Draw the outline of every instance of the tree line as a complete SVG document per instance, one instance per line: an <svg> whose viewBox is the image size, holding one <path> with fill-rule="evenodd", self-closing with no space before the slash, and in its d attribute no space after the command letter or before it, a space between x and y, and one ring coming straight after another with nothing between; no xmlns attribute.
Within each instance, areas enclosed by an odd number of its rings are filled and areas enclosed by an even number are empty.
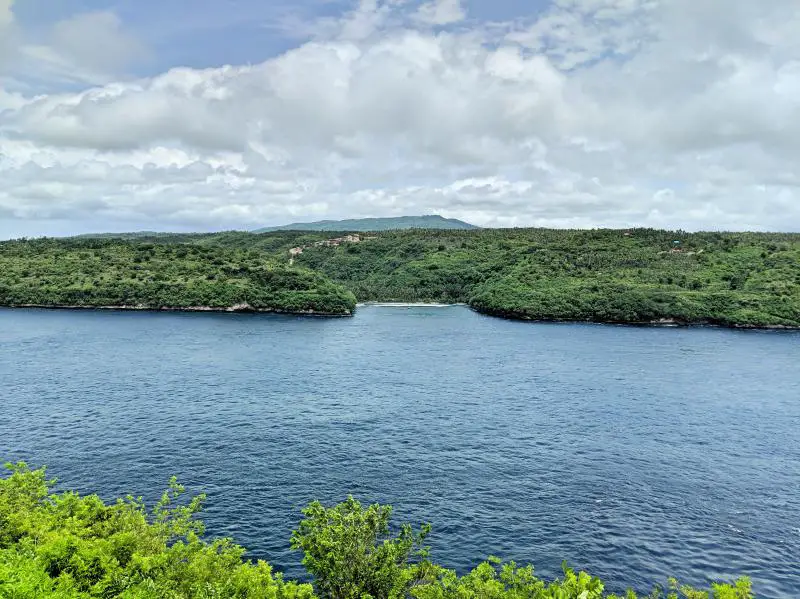
<svg viewBox="0 0 800 599"><path fill-rule="evenodd" d="M358 243L344 243L336 247L318 246L314 243L347 232L283 231L260 234L233 232L210 234L140 234L116 237L22 240L0 243L0 304L114 303L135 301L151 306L208 303L219 306L237 303L351 314L356 301L426 301L467 303L483 313L522 319L645 323L663 321L731 326L800 326L800 235L787 233L688 232L647 229L613 230L492 229L470 230L414 230L377 231ZM306 247L289 267L289 248Z"/></svg>

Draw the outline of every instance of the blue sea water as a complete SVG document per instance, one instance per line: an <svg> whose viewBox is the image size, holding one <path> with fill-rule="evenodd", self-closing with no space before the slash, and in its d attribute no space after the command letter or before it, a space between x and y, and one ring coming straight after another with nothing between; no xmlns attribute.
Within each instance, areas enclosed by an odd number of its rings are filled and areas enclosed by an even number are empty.
<svg viewBox="0 0 800 599"><path fill-rule="evenodd" d="M541 575L558 575L562 559L602 577L614 591L631 585L643 591L673 575L696 585L745 573L753 578L759 598L800 597L800 333L521 323L480 316L463 307L363 307L350 319L327 319L256 315L0 310L0 459L47 465L64 487L98 493L106 499L132 493L154 502L173 473L193 492L208 492L208 534L230 536L292 577L301 575L300 555L289 550L289 535L309 499L335 503L351 493L363 500L394 504L398 520L432 523L433 558L463 573L490 554L533 564Z"/></svg>

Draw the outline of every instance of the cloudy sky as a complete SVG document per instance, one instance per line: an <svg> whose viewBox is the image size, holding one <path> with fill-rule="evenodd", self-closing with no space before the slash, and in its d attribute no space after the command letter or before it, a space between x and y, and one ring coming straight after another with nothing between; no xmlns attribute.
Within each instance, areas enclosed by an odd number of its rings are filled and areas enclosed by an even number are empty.
<svg viewBox="0 0 800 599"><path fill-rule="evenodd" d="M800 230L800 2L793 0L204 0L0 0L0 237L130 230L220 230L332 218L438 213L486 226L648 226L693 229Z"/></svg>

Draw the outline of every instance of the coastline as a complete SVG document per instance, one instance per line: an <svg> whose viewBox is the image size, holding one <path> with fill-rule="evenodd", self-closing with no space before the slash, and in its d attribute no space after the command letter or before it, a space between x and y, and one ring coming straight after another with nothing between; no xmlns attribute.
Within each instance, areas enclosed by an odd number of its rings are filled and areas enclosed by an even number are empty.
<svg viewBox="0 0 800 599"><path fill-rule="evenodd" d="M587 319L567 319L537 318L510 312L481 309L465 303L372 301L356 303L356 310L361 307L414 308L433 308L466 307L479 314L490 317L523 322L546 324L573 324L577 323L624 326L662 328L722 328L738 330L787 331L800 331L800 326L779 324L767 325L758 325L738 323L727 324L709 321L685 321L673 318L663 318L646 321L611 321ZM140 304L118 305L77 305L55 304L1 304L0 309L76 310L117 311L205 313L272 314L340 318L355 316L355 311L341 312L326 312L310 310L286 310L278 308L257 308L245 303L228 306L161 306L157 307Z"/></svg>
<svg viewBox="0 0 800 599"><path fill-rule="evenodd" d="M615 321L584 319L570 319L536 318L511 312L499 311L478 308L473 306L468 306L475 312L486 316L533 323L556 324L580 323L625 326L661 328L721 328L738 330L789 331L800 331L800 325L786 325L782 324L764 325L757 325L741 323L722 323L705 320L693 321L688 321L672 318L663 318L646 321Z"/></svg>
<svg viewBox="0 0 800 599"><path fill-rule="evenodd" d="M244 314L248 313L275 314L328 317L353 317L353 311L341 312L326 312L311 310L288 310L277 308L257 308L245 303L228 306L217 307L213 306L150 306L141 304L121 305L77 305L55 304L1 304L0 308L19 309L64 310L128 311L157 312L216 313L237 313Z"/></svg>
<svg viewBox="0 0 800 599"><path fill-rule="evenodd" d="M370 301L368 302L361 302L357 303L357 307L364 307L368 306L375 307L394 307L398 308L425 307L431 307L442 308L460 306L468 307L468 303L451 303L429 302L416 302L394 301Z"/></svg>

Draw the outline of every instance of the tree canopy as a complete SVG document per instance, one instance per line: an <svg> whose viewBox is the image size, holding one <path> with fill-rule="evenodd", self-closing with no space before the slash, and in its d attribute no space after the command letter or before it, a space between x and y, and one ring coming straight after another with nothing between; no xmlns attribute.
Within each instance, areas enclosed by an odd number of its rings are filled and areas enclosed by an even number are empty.
<svg viewBox="0 0 800 599"><path fill-rule="evenodd" d="M245 233L141 235L125 238L14 241L0 243L0 304L86 305L136 303L152 307L206 305L221 307L244 303L260 309L352 313L356 301L425 301L466 303L482 313L519 319L643 323L706 324L753 327L800 327L800 234L764 233L691 233L648 229L616 230L483 229L479 230L407 230L374 232L353 241L330 242L331 232L283 231L260 234Z"/></svg>
<svg viewBox="0 0 800 599"><path fill-rule="evenodd" d="M12 599L223 599L621 599L606 592L604 583L592 575L563 566L563 576L550 582L535 577L533 568L491 558L463 576L431 561L424 541L431 528L425 524L416 533L410 525L391 527L391 507L376 504L364 507L352 497L330 508L314 501L303 512L303 518L291 538L292 547L304 553L303 562L312 578L312 584L286 580L265 562L246 559L245 550L230 539L207 539L199 514L206 498L202 495L186 499L184 488L173 478L158 503L149 511L141 499L129 496L106 505L97 495L82 496L73 492L54 493L45 471L22 464L6 464L8 475L0 479L0 597ZM658 586L647 597L654 599L753 599L750 580L742 578L734 582L715 584L708 590L697 590L670 580L665 590ZM630 590L624 599L645 598Z"/></svg>

